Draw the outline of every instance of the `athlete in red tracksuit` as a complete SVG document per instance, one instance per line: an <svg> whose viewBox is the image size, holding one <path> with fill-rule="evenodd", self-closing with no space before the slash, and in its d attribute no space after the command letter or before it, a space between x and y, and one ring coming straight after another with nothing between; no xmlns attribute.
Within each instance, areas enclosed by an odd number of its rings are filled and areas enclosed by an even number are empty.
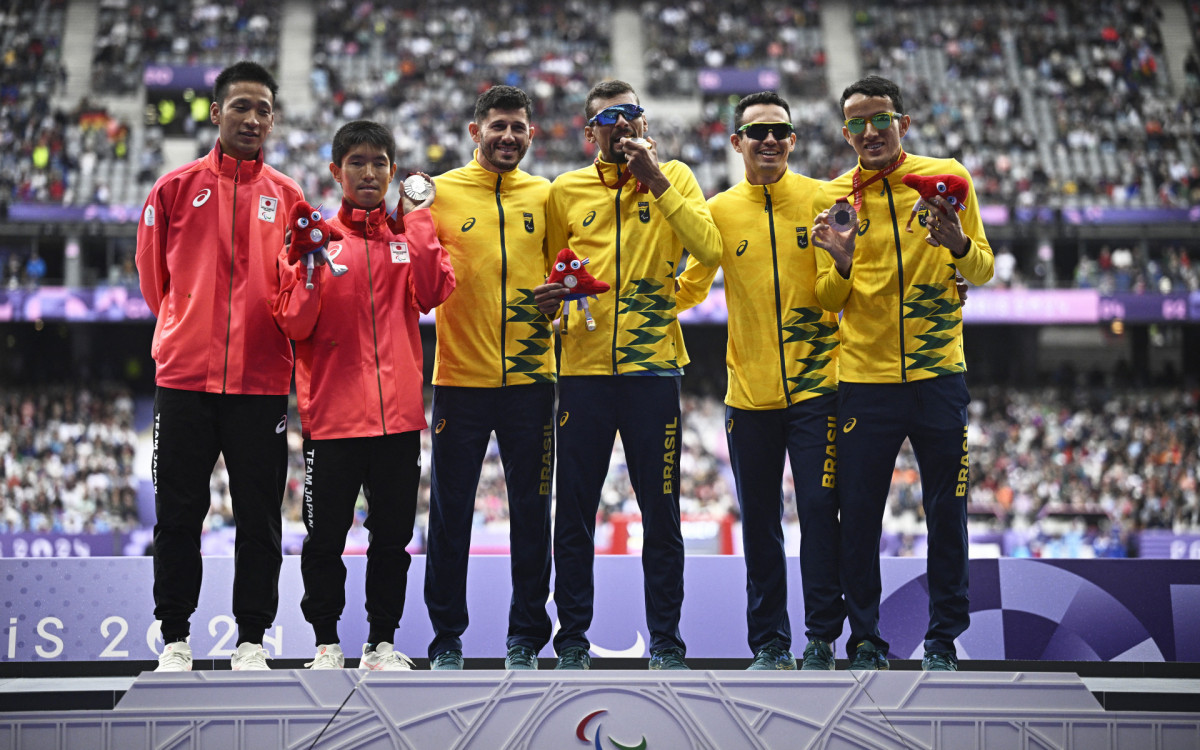
<svg viewBox="0 0 1200 750"><path fill-rule="evenodd" d="M307 264L281 265L280 293L273 308L279 325L296 343L296 377L306 470L303 518L308 534L303 544L301 568L305 587L302 609L315 632L318 651L312 668L340 668L344 661L336 626L345 605L346 570L341 558L361 486L368 503L365 527L370 531L366 576L366 606L370 628L360 667L372 669L407 669L412 663L392 645L402 615L410 557L405 548L412 537L420 472L419 431L426 427L419 316L447 299L456 284L449 255L439 242L429 208L433 194L419 204L402 195L405 214L398 222L388 217L384 197L394 171L395 145L389 130L371 121L352 121L335 134L331 170L343 189L344 199L337 216L328 223L345 237L328 245L329 256L349 270L336 278L322 265L313 276L313 289L306 289Z"/></svg>
<svg viewBox="0 0 1200 750"><path fill-rule="evenodd" d="M202 577L201 530L211 502L209 481L218 456L223 454L229 475L236 536L232 610L239 629L233 669L267 669L262 637L276 616L281 555L281 507L286 475L286 420L292 368L292 348L270 313L278 288L277 259L291 205L303 199L298 185L263 162L262 145L273 124L276 82L263 67L248 61L228 67L216 80L210 118L219 128L219 140L210 153L159 178L147 198L138 228L136 260L142 295L157 319L151 351L156 363L153 473L156 513L154 533L154 602L166 646L159 659L159 671L190 671L189 620L197 605Z"/></svg>

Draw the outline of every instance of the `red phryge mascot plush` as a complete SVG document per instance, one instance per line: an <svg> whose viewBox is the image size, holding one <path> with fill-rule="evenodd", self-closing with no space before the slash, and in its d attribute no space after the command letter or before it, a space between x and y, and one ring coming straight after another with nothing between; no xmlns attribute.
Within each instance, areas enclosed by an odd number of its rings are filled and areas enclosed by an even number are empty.
<svg viewBox="0 0 1200 750"><path fill-rule="evenodd" d="M340 276L348 271L348 267L335 263L325 250L328 242L343 239L343 235L328 224L320 212L304 200L293 205L290 213L288 226L292 232L287 259L290 264L294 264L303 258L307 267L306 289L313 289L312 276L315 265L314 255L319 255L328 264L334 276Z"/></svg>
<svg viewBox="0 0 1200 750"><path fill-rule="evenodd" d="M563 321L561 329L563 335L568 334L568 312L571 301L576 301L577 309L582 309L585 314L586 324L589 331L595 330L596 325L588 307L588 297L594 297L610 289L610 284L596 279L583 267L589 262L588 258L581 260L567 247L559 251L552 272L546 280L551 283L562 283L570 291L564 296Z"/></svg>
<svg viewBox="0 0 1200 750"><path fill-rule="evenodd" d="M959 211L965 210L965 203L969 193L969 183L963 178L956 175L925 175L907 174L902 177L902 183L918 191L921 197L915 204L905 229L911 234L911 225L919 210L927 201L935 196L941 195ZM932 245L938 245L937 241L928 235L925 240Z"/></svg>

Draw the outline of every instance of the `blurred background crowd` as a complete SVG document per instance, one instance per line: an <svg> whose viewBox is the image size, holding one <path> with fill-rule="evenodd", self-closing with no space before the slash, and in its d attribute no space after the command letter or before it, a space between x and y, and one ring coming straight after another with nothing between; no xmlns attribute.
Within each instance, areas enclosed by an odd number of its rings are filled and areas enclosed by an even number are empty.
<svg viewBox="0 0 1200 750"><path fill-rule="evenodd" d="M616 76L636 84L661 158L687 161L710 196L739 179L728 145L733 94L722 75L787 95L799 138L792 169L824 179L852 167L854 154L842 141L837 99L843 84L874 71L900 82L914 125L904 144L913 152L957 158L972 171L981 204L1004 208L1010 225L995 235L996 289L1091 289L1103 292L1165 295L1200 291L1193 227L1200 209L1200 2L1021 0L984 4L930 0L678 0L428 0L417 4L395 0L175 0L25 0L0 10L0 293L66 283L136 286L131 226L151 185L162 173L210 149L215 139L204 88L160 93L147 73L156 66L216 66L251 57L274 69L282 84L276 128L267 145L267 161L299 181L311 203L335 204L338 196L328 170L330 134L345 120L371 117L393 128L401 170L444 171L467 162L474 148L466 129L476 95L494 82L518 85L534 96L536 137L522 167L551 178L595 157L582 138L584 95L595 81ZM1116 359L1070 370L1052 364L1014 383L987 377L973 379L971 527L980 554L1063 556L1137 555L1141 531L1199 533L1200 383L1184 368L1162 378L1140 376ZM9 329L0 393L0 532L125 533L152 522L148 491L149 327L145 322L124 324L143 356L139 363L104 361L114 353L71 331L70 356L95 360L86 386L69 367L54 376L16 363L40 359L21 345L31 334ZM705 335L688 339L698 363L686 377L682 502L692 551L730 551L738 516L723 434L723 338ZM49 252L9 217L28 208L125 208L132 218L84 247L83 275L72 279L70 252ZM1137 231L1077 238L1062 230L1060 212L1116 208L1191 210L1175 232ZM907 448L897 463L885 524L890 554L921 554L921 488ZM504 482L494 443L478 489L476 547L489 550L507 544ZM619 524L636 552L636 508L618 449L603 496L603 529ZM292 433L294 463L284 511L290 536L301 535L299 433ZM212 476L212 531L232 524L223 465ZM782 487L793 552L798 546L790 473ZM990 346L986 329L968 328L968 356ZM1149 327L1148 338L1180 335Z"/></svg>

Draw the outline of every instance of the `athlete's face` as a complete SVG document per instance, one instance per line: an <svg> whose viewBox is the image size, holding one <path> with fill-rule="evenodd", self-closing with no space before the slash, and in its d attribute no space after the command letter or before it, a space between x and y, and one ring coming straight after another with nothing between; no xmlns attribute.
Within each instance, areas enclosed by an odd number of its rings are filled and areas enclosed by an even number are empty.
<svg viewBox="0 0 1200 750"><path fill-rule="evenodd" d="M623 115L618 114L614 123L608 126L597 123L585 125L585 138L590 142L596 143L603 161L611 163L626 163L626 157L620 139L643 137L647 129L648 123L644 114L639 115L630 120ZM616 105L631 104L638 104L636 95L631 91L609 98L592 100L590 112L594 115Z"/></svg>
<svg viewBox="0 0 1200 750"><path fill-rule="evenodd" d="M213 102L210 107L210 121L219 128L219 139L223 152L237 159L250 160L257 158L259 151L273 127L273 97L268 87L262 83L247 81L238 81L230 84L224 102Z"/></svg>
<svg viewBox="0 0 1200 750"><path fill-rule="evenodd" d="M901 151L901 139L907 131L911 119L906 115L891 118L888 126L880 130L871 121L872 116L882 113L894 112L895 107L890 98L878 96L868 97L860 93L855 93L846 100L844 107L844 119L864 118L866 122L862 132L854 135L843 125L843 135L846 140L855 150L859 157L861 165L865 170L877 170L885 168L899 158Z"/></svg>
<svg viewBox="0 0 1200 750"><path fill-rule="evenodd" d="M390 161L385 148L364 143L352 147L343 158L341 165L330 163L330 170L335 180L341 185L344 197L352 204L360 208L372 209L383 203L389 185L396 171L396 165Z"/></svg>
<svg viewBox="0 0 1200 750"><path fill-rule="evenodd" d="M504 110L490 109L482 123L471 122L468 127L471 137L479 146L478 162L489 171L498 173L510 171L518 165L526 153L533 137L533 129L529 122L526 112L523 108L514 110Z"/></svg>
<svg viewBox="0 0 1200 750"><path fill-rule="evenodd" d="M796 136L794 132L785 136L777 129L771 129L765 138L759 141L746 132L732 134L731 139L734 150L742 155L748 183L757 185L770 184L779 181L787 170L787 161L796 144ZM754 104L745 109L738 127L750 123L789 123L790 118L786 110L778 104Z"/></svg>

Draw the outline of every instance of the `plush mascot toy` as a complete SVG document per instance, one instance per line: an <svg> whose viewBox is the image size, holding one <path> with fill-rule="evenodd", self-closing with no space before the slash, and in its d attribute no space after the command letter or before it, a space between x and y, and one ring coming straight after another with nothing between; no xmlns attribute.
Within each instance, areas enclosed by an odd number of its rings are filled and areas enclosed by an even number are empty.
<svg viewBox="0 0 1200 750"><path fill-rule="evenodd" d="M571 301L575 301L577 308L584 310L587 329L592 332L596 327L588 306L588 297L594 298L601 293L606 292L611 288L608 283L594 278L584 267L589 262L588 258L581 260L568 248L563 248L558 254L552 272L546 280L551 283L562 283L570 291L564 296L562 334L568 335L568 312Z"/></svg>
<svg viewBox="0 0 1200 750"><path fill-rule="evenodd" d="M334 262L327 252L326 248L329 242L343 239L343 235L328 224L320 212L304 200L293 205L290 213L288 226L292 233L287 259L290 264L294 264L303 258L307 266L306 289L313 289L312 276L315 265L315 255L319 255L322 260L328 264L334 276L340 276L348 272L348 267Z"/></svg>
<svg viewBox="0 0 1200 750"><path fill-rule="evenodd" d="M965 203L969 193L969 184L965 179L957 175L926 175L906 174L901 178L904 184L916 190L921 196L915 204L905 228L907 232L912 233L911 225L920 208L927 205L928 200L939 195L945 197L947 201L959 211L965 210ZM939 245L932 236L927 235L926 240L931 245Z"/></svg>

